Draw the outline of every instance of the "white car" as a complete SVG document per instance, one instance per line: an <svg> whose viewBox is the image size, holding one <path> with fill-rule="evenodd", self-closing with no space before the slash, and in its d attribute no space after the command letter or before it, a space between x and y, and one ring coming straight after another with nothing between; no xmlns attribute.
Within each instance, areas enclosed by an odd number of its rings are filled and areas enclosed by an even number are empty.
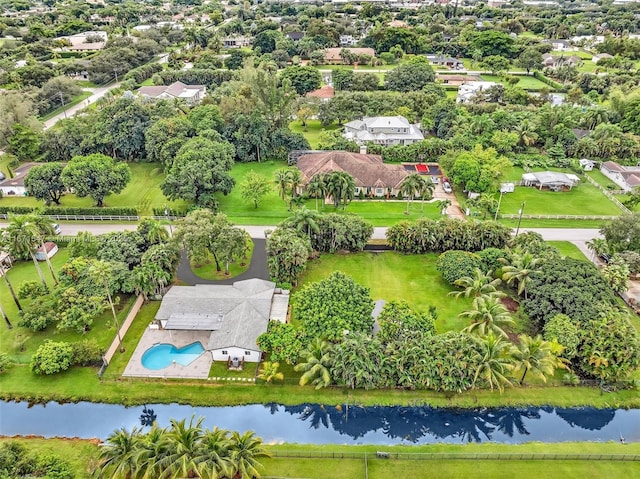
<svg viewBox="0 0 640 479"><path fill-rule="evenodd" d="M53 230L56 235L60 235L61 234L61 230L60 225L56 223L52 225Z"/></svg>
<svg viewBox="0 0 640 479"><path fill-rule="evenodd" d="M449 182L443 182L443 191L444 189L445 193L450 194L452 193L452 188Z"/></svg>

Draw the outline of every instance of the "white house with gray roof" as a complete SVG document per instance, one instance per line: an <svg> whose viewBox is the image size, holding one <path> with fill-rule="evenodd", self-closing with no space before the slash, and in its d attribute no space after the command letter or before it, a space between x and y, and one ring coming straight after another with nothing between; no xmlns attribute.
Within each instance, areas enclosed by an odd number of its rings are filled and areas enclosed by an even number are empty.
<svg viewBox="0 0 640 479"><path fill-rule="evenodd" d="M410 124L407 119L401 116L383 116L381 117L366 117L361 120L355 120L345 124L344 137L359 144L363 144L367 142L383 145L409 145L424 140L424 136L418 124Z"/></svg>
<svg viewBox="0 0 640 479"><path fill-rule="evenodd" d="M248 362L259 362L262 352L257 344L257 337L266 331L270 320L285 322L289 297L288 292L275 287L275 283L255 278L236 282L231 285L215 285L173 286L164 297L155 318L165 330L202 331L211 332L205 349L211 352L213 361L242 360Z"/></svg>

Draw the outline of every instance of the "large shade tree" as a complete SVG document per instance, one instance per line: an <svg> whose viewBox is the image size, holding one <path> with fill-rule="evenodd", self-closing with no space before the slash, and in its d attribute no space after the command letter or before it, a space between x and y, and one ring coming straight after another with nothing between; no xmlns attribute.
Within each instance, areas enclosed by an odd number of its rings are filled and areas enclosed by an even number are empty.
<svg viewBox="0 0 640 479"><path fill-rule="evenodd" d="M98 207L104 206L104 199L107 195L120 192L125 188L131 177L130 169L126 163L116 162L110 157L102 154L93 154L86 156L77 156L71 159L63 171L61 177L65 187L72 189L77 196L82 197L89 196L95 200Z"/></svg>

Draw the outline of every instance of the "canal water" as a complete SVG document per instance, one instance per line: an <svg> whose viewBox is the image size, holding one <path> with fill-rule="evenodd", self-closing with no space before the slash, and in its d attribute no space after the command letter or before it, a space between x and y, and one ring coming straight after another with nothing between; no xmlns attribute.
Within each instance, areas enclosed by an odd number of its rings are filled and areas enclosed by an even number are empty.
<svg viewBox="0 0 640 479"><path fill-rule="evenodd" d="M0 402L0 435L38 435L49 437L105 438L116 429L142 426L156 420L161 427L169 425L169 420L204 416L204 426L241 431L252 430L267 443L352 444L378 444L382 445L444 443L492 442L503 443L583 441L620 441L622 436L626 442L640 442L640 409L624 410L581 408L566 409L549 407L536 408L462 409L435 409L427 407L376 407L304 405L286 406L275 404L222 407L196 407L174 404L151 404L137 407L92 403L30 405L24 402Z"/></svg>

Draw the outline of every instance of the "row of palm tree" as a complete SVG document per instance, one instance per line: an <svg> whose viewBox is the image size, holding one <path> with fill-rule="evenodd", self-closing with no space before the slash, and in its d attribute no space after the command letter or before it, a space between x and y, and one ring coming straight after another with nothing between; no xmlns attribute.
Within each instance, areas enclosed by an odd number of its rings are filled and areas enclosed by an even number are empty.
<svg viewBox="0 0 640 479"><path fill-rule="evenodd" d="M324 198L331 197L334 207L337 208L342 205L344 209L350 201L354 199L355 191L355 180L350 174L340 171L336 171L331 173L320 173L313 176L305 188L308 195L315 198L316 202L316 211L318 211L318 199L322 199L324 207Z"/></svg>
<svg viewBox="0 0 640 479"><path fill-rule="evenodd" d="M240 433L217 428L209 430L202 427L203 417L196 420L192 417L189 422L172 419L168 428L159 428L155 422L147 433L135 427L130 431L124 428L115 431L107 438L100 451L99 462L93 474L98 479L176 479L181 478L224 479L246 479L259 478L262 466L258 459L270 456L263 447L261 439L252 432Z"/></svg>
<svg viewBox="0 0 640 479"><path fill-rule="evenodd" d="M418 195L421 199L421 208L424 208L424 199L431 199L435 187L434 183L430 180L430 176L427 180L421 174L414 173L405 177L400 186L400 192L407 200L406 214L409 214L409 205Z"/></svg>

